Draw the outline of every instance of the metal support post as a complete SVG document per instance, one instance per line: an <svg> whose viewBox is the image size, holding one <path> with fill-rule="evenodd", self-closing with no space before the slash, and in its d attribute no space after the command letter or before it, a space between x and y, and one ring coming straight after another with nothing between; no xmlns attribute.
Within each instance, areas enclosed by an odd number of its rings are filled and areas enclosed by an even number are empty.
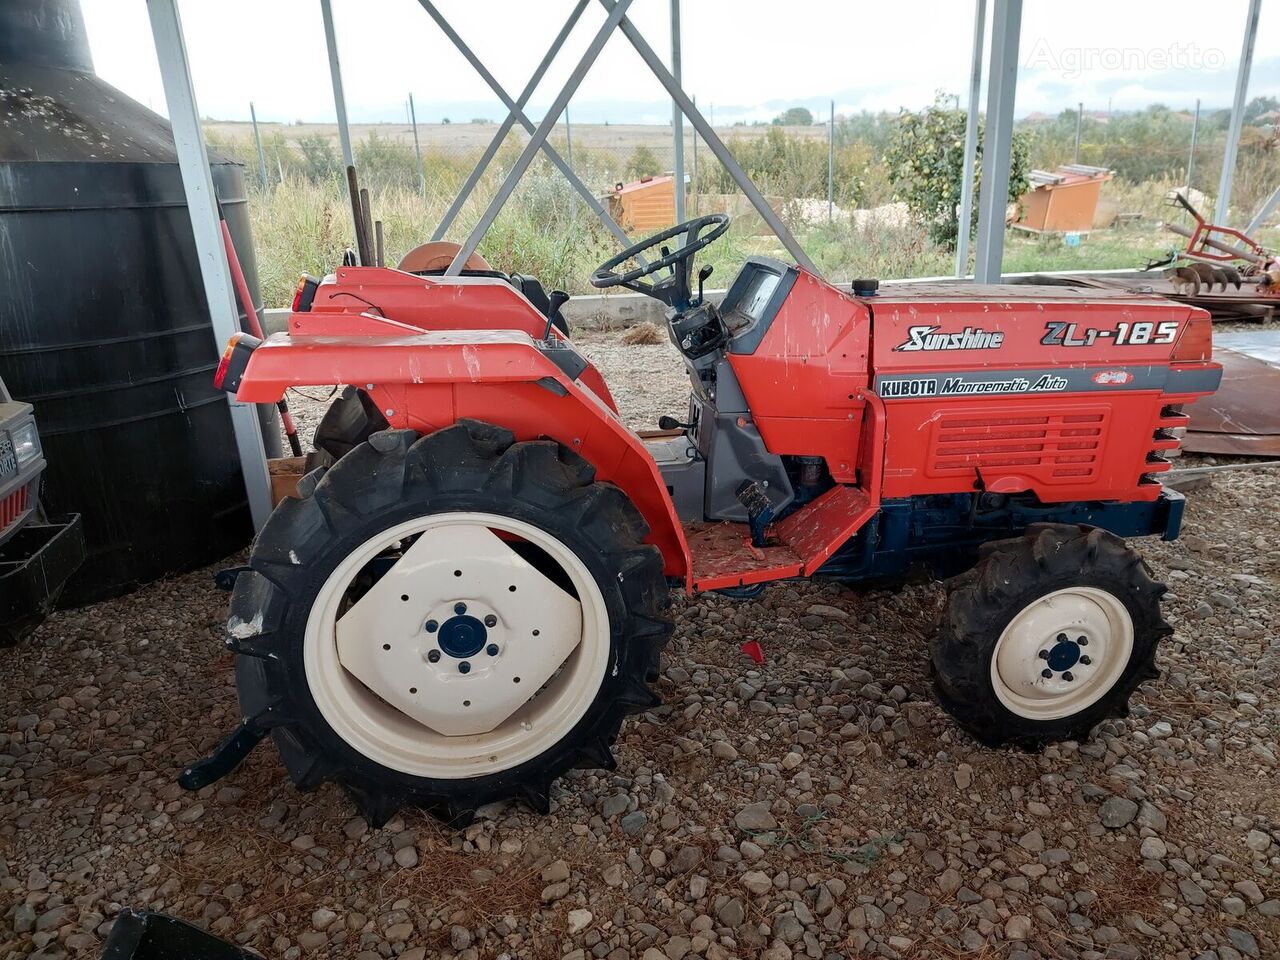
<svg viewBox="0 0 1280 960"><path fill-rule="evenodd" d="M979 205L979 218L975 262L975 281L982 283L995 283L1001 278L1005 221L1011 161L1011 150L1022 6L1022 0L995 0L993 10L991 55Z"/></svg>
<svg viewBox="0 0 1280 960"><path fill-rule="evenodd" d="M165 96L215 342L214 356L220 354L226 341L238 331L238 317L231 274L223 241L215 194L176 0L148 0L148 10ZM259 418L254 406L229 399L229 410L254 530L260 529L272 510L271 493Z"/></svg>
<svg viewBox="0 0 1280 960"><path fill-rule="evenodd" d="M699 182L698 179L698 136L695 130L691 141L692 149L691 194L693 199L694 207L693 214L697 217L700 206L698 199ZM691 98L696 108L696 96Z"/></svg>
<svg viewBox="0 0 1280 960"><path fill-rule="evenodd" d="M1230 199L1239 140L1241 133L1254 48L1260 12L1261 0L1250 0L1238 68L1232 109L1227 136L1217 200L1214 222L1224 226L1228 224Z"/></svg>
<svg viewBox="0 0 1280 960"><path fill-rule="evenodd" d="M474 188L513 123L518 122L532 135L536 128L524 112L523 107L581 14L587 0L580 0L574 11L527 86L519 102L512 99L501 85L429 0L418 0L421 5L509 110L508 122L501 127L437 228L431 239L440 240ZM625 247L631 244L629 237L613 220L595 196L550 144L544 142L542 149L548 158L566 178L614 237Z"/></svg>
<svg viewBox="0 0 1280 960"><path fill-rule="evenodd" d="M571 124L569 110L567 105L564 114L564 118L566 141L566 151L565 156L566 162L572 169L572 153Z"/></svg>
<svg viewBox="0 0 1280 960"><path fill-rule="evenodd" d="M674 194L675 204L675 219L678 224L686 219L685 200L683 113L673 98L672 107ZM681 84L681 37L680 0L670 0L671 58L671 72L677 84Z"/></svg>
<svg viewBox="0 0 1280 960"><path fill-rule="evenodd" d="M412 130L420 191L425 199L426 193L426 186L416 116L416 109L411 91L408 98L409 110Z"/></svg>
<svg viewBox="0 0 1280 960"><path fill-rule="evenodd" d="M254 105L251 101L250 106L251 118L259 166L261 188L265 191L268 186L268 180L264 152Z"/></svg>
<svg viewBox="0 0 1280 960"><path fill-rule="evenodd" d="M320 0L321 10L328 53L336 116L344 167L354 166L354 159L346 109L334 24L330 0Z"/></svg>
<svg viewBox="0 0 1280 960"><path fill-rule="evenodd" d="M632 0L619 0L612 7L608 16L549 109L478 222L446 270L445 276L456 276L473 253L539 150L544 148L548 136L583 79L605 45L613 31L622 20ZM429 6L428 0L420 0L424 6Z"/></svg>
<svg viewBox="0 0 1280 960"><path fill-rule="evenodd" d="M958 221L955 275L961 278L967 276L973 201L974 169L976 161L977 140L985 26L986 0L976 0L969 97L965 139L965 150Z"/></svg>
<svg viewBox="0 0 1280 960"><path fill-rule="evenodd" d="M816 268L790 231L773 210L704 117L696 108L657 55L630 20L624 16L620 23L620 28L634 48L679 107L761 216L800 266L812 273L817 273ZM623 0L599 0L603 7L612 14Z"/></svg>
<svg viewBox="0 0 1280 960"><path fill-rule="evenodd" d="M1261 227L1280 202L1280 187L1279 186L1261 206L1255 214L1243 232L1250 236Z"/></svg>
<svg viewBox="0 0 1280 960"><path fill-rule="evenodd" d="M1083 114L1083 102L1078 102L1077 119L1075 133L1074 153L1073 162L1077 164L1080 162L1080 152Z"/></svg>

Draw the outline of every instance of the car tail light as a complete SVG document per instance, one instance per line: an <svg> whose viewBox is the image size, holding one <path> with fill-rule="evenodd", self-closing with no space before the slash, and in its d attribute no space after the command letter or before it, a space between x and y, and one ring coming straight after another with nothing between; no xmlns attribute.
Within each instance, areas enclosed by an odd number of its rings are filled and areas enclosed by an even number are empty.
<svg viewBox="0 0 1280 960"><path fill-rule="evenodd" d="M238 392L242 378L252 353L262 342L259 338L243 333L237 333L230 338L217 366L214 378L214 386L218 389L234 394Z"/></svg>
<svg viewBox="0 0 1280 960"><path fill-rule="evenodd" d="M1195 315L1186 323L1172 353L1171 360L1181 362L1189 362L1206 361L1212 359L1212 322L1208 315Z"/></svg>
<svg viewBox="0 0 1280 960"><path fill-rule="evenodd" d="M293 312L310 312L319 284L317 279L306 274L301 274L295 292L291 308Z"/></svg>

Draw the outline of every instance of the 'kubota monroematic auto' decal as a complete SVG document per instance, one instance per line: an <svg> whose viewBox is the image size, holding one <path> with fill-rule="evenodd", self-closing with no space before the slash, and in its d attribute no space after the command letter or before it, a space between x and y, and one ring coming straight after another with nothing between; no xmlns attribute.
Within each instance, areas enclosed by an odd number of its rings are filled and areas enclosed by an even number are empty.
<svg viewBox="0 0 1280 960"><path fill-rule="evenodd" d="M1041 341L1041 345L1072 347L1084 347L1093 345L1097 341L1109 340L1118 345L1170 344L1176 340L1179 325L1177 321L1118 323L1114 329L1108 328L1079 327L1076 323L1049 321Z"/></svg>

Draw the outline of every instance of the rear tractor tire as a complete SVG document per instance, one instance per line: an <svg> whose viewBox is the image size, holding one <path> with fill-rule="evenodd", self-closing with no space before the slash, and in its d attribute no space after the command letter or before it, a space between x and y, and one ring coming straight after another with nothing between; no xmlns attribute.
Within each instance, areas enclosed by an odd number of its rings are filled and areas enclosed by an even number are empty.
<svg viewBox="0 0 1280 960"><path fill-rule="evenodd" d="M1030 527L1024 537L989 544L976 567L952 581L942 623L930 647L936 686L942 705L962 727L987 746L1014 745L1033 750L1055 741L1085 738L1102 719L1127 715L1129 698L1142 682L1159 676L1153 662L1159 641L1173 631L1161 617L1159 602L1166 588L1152 578L1150 569L1135 551L1110 532L1085 526L1041 524Z"/></svg>
<svg viewBox="0 0 1280 960"><path fill-rule="evenodd" d="M304 790L335 781L352 794L372 824L381 826L403 805L420 806L455 826L467 823L480 805L516 797L546 813L552 781L573 767L613 769L611 749L625 715L659 703L646 681L671 629L662 560L638 511L617 487L596 481L592 465L555 441L515 442L509 430L466 420L421 438L411 430L386 430L370 435L329 467L304 476L297 495L280 503L254 544L249 571L237 578L228 625L242 715L269 729L293 781Z"/></svg>

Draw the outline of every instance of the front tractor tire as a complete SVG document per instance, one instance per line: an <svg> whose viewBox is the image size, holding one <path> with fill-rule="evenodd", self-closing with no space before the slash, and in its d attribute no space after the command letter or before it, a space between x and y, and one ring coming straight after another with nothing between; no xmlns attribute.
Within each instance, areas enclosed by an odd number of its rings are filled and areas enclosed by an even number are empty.
<svg viewBox="0 0 1280 960"><path fill-rule="evenodd" d="M1159 676L1153 662L1159 641L1173 631L1161 617L1159 601L1165 591L1136 551L1108 531L1084 526L1043 524L1030 527L1024 537L989 544L976 567L952 581L940 627L931 645L935 681L941 704L962 727L987 746L1013 745L1033 750L1055 741L1085 738L1102 719L1127 715L1129 698L1143 681Z"/></svg>
<svg viewBox="0 0 1280 960"><path fill-rule="evenodd" d="M546 813L552 781L573 767L613 769L612 746L625 715L658 704L647 683L671 629L661 554L643 541L649 531L637 509L616 486L596 481L593 466L555 441L516 442L509 430L466 420L421 438L411 430L375 432L328 468L305 476L297 496L280 503L254 543L249 571L237 579L228 626L242 715L269 729L293 781L303 790L336 781L356 799L371 824L382 825L402 806L418 806L455 825L466 824L478 806L515 797Z"/></svg>

